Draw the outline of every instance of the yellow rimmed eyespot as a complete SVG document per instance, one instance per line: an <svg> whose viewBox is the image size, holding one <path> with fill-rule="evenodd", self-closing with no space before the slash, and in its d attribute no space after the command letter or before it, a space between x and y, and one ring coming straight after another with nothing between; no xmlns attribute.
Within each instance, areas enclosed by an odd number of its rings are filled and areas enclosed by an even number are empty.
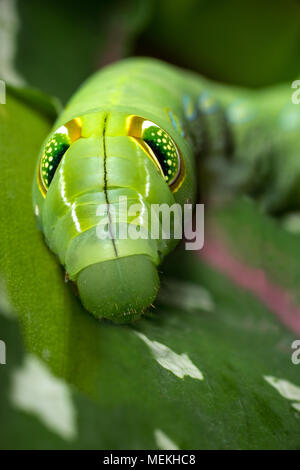
<svg viewBox="0 0 300 470"><path fill-rule="evenodd" d="M153 161L161 173L172 192L177 191L183 182L185 175L185 166L183 157L178 147L170 135L163 129L151 121L138 116L129 116L128 121L128 135L135 139L147 154Z"/></svg>
<svg viewBox="0 0 300 470"><path fill-rule="evenodd" d="M63 156L73 142L80 138L82 125L80 118L75 118L57 129L51 136L46 144L39 163L38 173L37 174L38 186L43 196L46 197L46 195L57 168Z"/></svg>

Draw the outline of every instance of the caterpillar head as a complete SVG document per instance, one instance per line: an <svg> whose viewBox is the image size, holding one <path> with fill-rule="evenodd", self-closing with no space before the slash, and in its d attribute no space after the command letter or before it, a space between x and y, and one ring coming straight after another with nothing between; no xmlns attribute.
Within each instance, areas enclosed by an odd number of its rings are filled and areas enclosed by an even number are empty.
<svg viewBox="0 0 300 470"><path fill-rule="evenodd" d="M165 255L177 244L178 240L163 238L161 231L158 238L153 238L145 212L154 204L173 205L184 187L187 169L183 155L173 136L153 121L139 116L120 113L102 111L83 115L57 127L43 147L37 169L36 181L39 197L43 199L43 209L40 215L42 228L49 246L58 256L70 279L77 284L79 295L85 308L97 317L105 317L117 322L131 321L138 318L155 299L159 286L157 266ZM139 239L121 238L114 234L106 239L99 238L98 227L104 221L112 235L112 212L114 208L117 221L123 220L126 215L126 224L145 230L149 237ZM120 207L120 196L126 196L129 202L125 210ZM141 203L141 210L135 214L130 213L130 206ZM99 216L98 206L104 207L104 212ZM185 189L191 197L192 189Z"/></svg>

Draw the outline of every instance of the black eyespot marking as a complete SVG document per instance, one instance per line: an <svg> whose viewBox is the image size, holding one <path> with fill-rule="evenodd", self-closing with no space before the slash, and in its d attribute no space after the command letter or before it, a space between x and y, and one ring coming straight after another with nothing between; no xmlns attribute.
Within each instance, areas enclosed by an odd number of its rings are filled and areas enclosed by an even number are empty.
<svg viewBox="0 0 300 470"><path fill-rule="evenodd" d="M180 172L180 157L174 144L172 140L165 131L156 126L149 126L144 130L143 135L143 139L149 146L153 151L161 166L166 182L170 185L176 181L177 177Z"/></svg>
<svg viewBox="0 0 300 470"><path fill-rule="evenodd" d="M81 133L81 123L80 119L74 119L66 124L67 125L62 126L54 132L46 144L40 161L38 175L38 184L41 191L44 196L45 197L59 164L64 155L72 143L80 137Z"/></svg>
<svg viewBox="0 0 300 470"><path fill-rule="evenodd" d="M56 132L48 142L46 145L44 153L41 160L41 174L45 187L48 189L52 180L56 170L60 162L62 157L67 150L70 146L71 142L68 134Z"/></svg>
<svg viewBox="0 0 300 470"><path fill-rule="evenodd" d="M183 182L185 174L185 167L183 158L178 148L172 138L168 134L168 133L154 123L137 116L130 116L128 134L136 139L140 144L141 142L143 148L154 162L161 172L165 180L172 191L176 191Z"/></svg>

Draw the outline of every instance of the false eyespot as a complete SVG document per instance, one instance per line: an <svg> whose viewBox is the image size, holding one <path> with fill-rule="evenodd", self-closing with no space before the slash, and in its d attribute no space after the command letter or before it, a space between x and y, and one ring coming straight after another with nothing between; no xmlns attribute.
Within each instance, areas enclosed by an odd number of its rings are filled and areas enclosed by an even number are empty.
<svg viewBox="0 0 300 470"><path fill-rule="evenodd" d="M61 126L51 135L45 146L39 163L38 178L38 185L44 197L45 197L58 166L62 158L72 143L80 137L81 133L81 122L79 118L76 118Z"/></svg>
<svg viewBox="0 0 300 470"><path fill-rule="evenodd" d="M128 126L128 135L134 138L153 161L159 170L172 191L174 192L178 190L184 180L185 172L185 167L182 155L177 145L170 135L163 129L153 122L138 116L130 116Z"/></svg>

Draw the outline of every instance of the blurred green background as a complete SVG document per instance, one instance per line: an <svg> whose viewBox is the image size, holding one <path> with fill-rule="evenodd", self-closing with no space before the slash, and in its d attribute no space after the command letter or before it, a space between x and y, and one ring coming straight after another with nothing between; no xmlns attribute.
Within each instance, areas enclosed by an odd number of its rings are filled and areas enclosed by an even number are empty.
<svg viewBox="0 0 300 470"><path fill-rule="evenodd" d="M18 0L19 29L16 52L16 67L28 83L66 100L86 77L103 65L129 55L150 55L193 70L217 80L248 86L261 86L283 81L291 80L299 74L300 4L298 0L246 0L242 2L235 0L139 0L87 0L83 3L77 0L52 1Z"/></svg>

